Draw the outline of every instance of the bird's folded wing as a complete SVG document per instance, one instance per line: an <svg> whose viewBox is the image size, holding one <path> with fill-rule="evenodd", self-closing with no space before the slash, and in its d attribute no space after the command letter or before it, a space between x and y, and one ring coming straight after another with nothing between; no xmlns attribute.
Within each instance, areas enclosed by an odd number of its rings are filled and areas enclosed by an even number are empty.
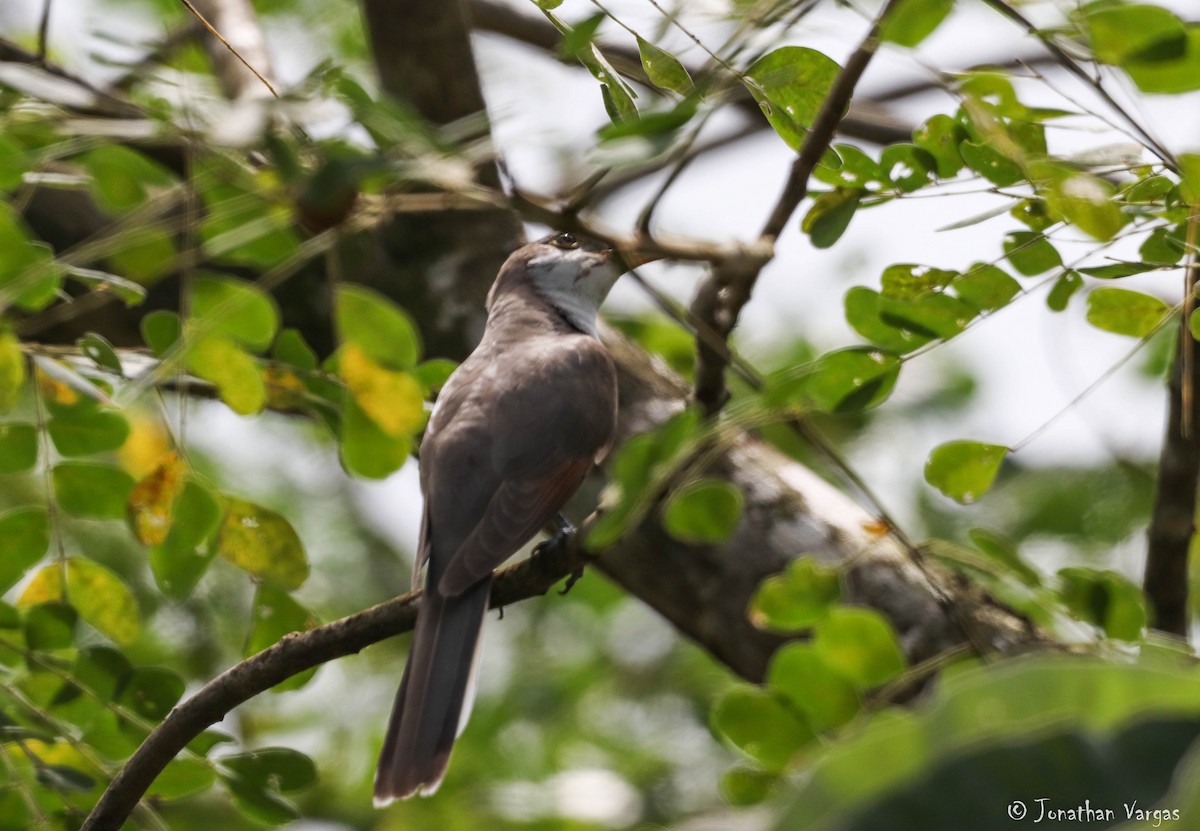
<svg viewBox="0 0 1200 831"><path fill-rule="evenodd" d="M541 476L505 480L491 499L483 516L452 557L436 587L443 596L455 596L461 594L485 577L528 542L561 508L582 483L593 464L592 459L567 460Z"/></svg>

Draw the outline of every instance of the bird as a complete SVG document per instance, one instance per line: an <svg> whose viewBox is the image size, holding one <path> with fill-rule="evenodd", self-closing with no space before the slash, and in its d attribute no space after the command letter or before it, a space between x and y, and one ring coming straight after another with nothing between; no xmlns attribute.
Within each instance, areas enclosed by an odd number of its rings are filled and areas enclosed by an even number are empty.
<svg viewBox="0 0 1200 831"><path fill-rule="evenodd" d="M455 740L465 726L473 702L481 633L495 570L558 516L561 508L613 446L617 420L617 379L614 363L598 337L598 310L627 264L636 265L653 257L622 258L605 244L568 233L557 233L518 248L502 265L486 299L487 321L481 342L442 386L420 446L419 469L424 506L413 583L423 585L410 652L388 725L374 781L374 802L377 808L418 793L430 796L442 782Z"/></svg>

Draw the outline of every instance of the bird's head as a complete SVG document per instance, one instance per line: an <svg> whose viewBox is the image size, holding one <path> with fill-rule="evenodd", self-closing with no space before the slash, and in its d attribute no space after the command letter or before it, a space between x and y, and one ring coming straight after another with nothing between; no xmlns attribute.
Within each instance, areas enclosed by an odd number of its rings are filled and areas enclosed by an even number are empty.
<svg viewBox="0 0 1200 831"><path fill-rule="evenodd" d="M596 334L596 320L599 308L623 271L611 247L604 243L569 233L555 233L545 238L525 245L512 254L501 270L489 296L488 305L490 310L502 293L526 284L540 298L555 308L581 331Z"/></svg>

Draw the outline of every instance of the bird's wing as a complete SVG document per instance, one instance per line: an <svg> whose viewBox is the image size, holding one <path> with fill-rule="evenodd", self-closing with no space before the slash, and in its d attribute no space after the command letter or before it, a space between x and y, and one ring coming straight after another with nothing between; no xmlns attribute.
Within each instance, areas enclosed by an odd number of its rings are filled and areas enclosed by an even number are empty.
<svg viewBox="0 0 1200 831"><path fill-rule="evenodd" d="M565 460L540 476L505 481L492 498L483 516L452 557L436 586L440 594L450 597L460 595L487 576L545 526L582 483L594 463L591 458Z"/></svg>

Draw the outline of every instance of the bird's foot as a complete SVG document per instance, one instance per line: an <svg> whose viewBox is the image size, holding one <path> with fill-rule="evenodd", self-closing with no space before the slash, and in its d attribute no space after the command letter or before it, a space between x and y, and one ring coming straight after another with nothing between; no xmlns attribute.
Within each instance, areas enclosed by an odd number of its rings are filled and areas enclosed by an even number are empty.
<svg viewBox="0 0 1200 831"><path fill-rule="evenodd" d="M559 596L568 594L573 587L584 575L584 568L581 566L569 575L563 588L558 592Z"/></svg>

